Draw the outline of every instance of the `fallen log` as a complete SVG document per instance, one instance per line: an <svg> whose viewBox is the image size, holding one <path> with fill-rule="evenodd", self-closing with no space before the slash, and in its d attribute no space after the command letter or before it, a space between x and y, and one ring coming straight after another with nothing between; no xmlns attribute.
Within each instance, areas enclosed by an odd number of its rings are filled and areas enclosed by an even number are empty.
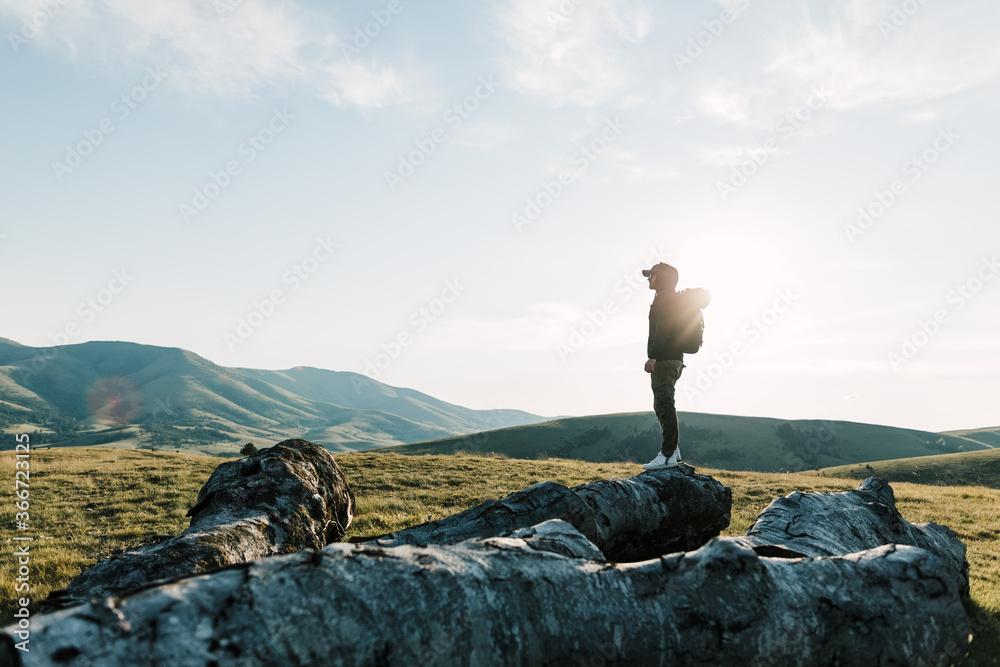
<svg viewBox="0 0 1000 667"><path fill-rule="evenodd" d="M343 537L353 517L354 497L340 469L327 449L301 439L291 439L238 460L220 464L200 491L195 504L186 514L191 517L190 527L180 534L147 546L127 550L98 563L78 576L64 589L53 592L43 603L43 611L80 604L92 598L103 598L158 581L207 572L227 565L250 561L266 556L322 547Z"/></svg>
<svg viewBox="0 0 1000 667"><path fill-rule="evenodd" d="M593 514L588 504L577 494L563 485L550 481L540 482L495 501L488 501L451 516L379 536L352 538L350 542L376 545L384 547L406 545L450 544L473 538L498 536L555 518L562 519L572 524L593 543L598 543L599 537Z"/></svg>
<svg viewBox="0 0 1000 667"><path fill-rule="evenodd" d="M795 492L774 500L758 516L755 522L739 540L761 555L787 557L847 555L888 544L909 545L927 550L948 561L963 580L963 594L967 597L969 588L969 567L966 557L966 547L949 528L932 522L912 524L904 519L897 509L892 488L885 480L869 477L854 490L831 493L807 493Z"/></svg>
<svg viewBox="0 0 1000 667"><path fill-rule="evenodd" d="M645 560L669 553L696 549L728 527L731 519L732 491L710 476L696 474L691 466L682 464L676 468L645 472L627 479L606 479L575 487L574 491L586 501L593 511L600 539L596 544L608 559L621 562Z"/></svg>
<svg viewBox="0 0 1000 667"><path fill-rule="evenodd" d="M968 641L969 630L952 563L918 547L888 545L845 556L791 559L762 557L734 538L716 538L698 550L631 564L610 564L586 537L566 522L555 520L513 533L510 537L479 538L449 545L383 547L334 543L321 550L272 557L31 619L31 653L16 652L8 635L5 656L26 666L229 665L490 665L813 665L910 664Z"/></svg>
<svg viewBox="0 0 1000 667"><path fill-rule="evenodd" d="M608 559L619 561L643 560L667 553L698 548L728 526L731 518L731 490L709 476L696 474L691 466L683 465L676 468L645 472L631 478L602 480L571 488L549 481L539 483L497 501L490 501L452 516L373 538L354 538L352 542L382 546L448 544L474 538L499 536L552 519L567 521L599 548Z"/></svg>

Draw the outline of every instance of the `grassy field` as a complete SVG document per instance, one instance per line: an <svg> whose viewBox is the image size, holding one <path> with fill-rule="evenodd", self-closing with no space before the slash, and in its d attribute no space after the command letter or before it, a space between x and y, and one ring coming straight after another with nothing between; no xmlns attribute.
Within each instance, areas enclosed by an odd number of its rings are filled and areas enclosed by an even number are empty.
<svg viewBox="0 0 1000 667"><path fill-rule="evenodd" d="M31 580L33 604L64 585L85 568L115 550L139 543L157 534L177 534L189 525L185 513L220 459L194 455L99 448L88 449L58 448L32 451L30 529L22 534L36 537L31 544ZM452 455L407 456L375 450L336 456L356 495L359 507L347 537L375 535L446 516L544 480L573 485L610 477L629 477L642 471L637 464L593 463L564 459L521 460L492 456ZM1000 653L1000 518L1000 490L976 486L959 487L893 483L902 516L913 522L932 521L951 527L967 545L970 565L972 598L968 607L977 634L967 664L998 664ZM859 481L801 473L779 474L698 469L714 476L733 490L733 517L726 535L741 535L771 499L795 491L837 491L855 487ZM14 452L0 454L0 469L5 480L0 516L4 528L5 556L0 564L0 626L9 624L14 606L13 583Z"/></svg>
<svg viewBox="0 0 1000 667"><path fill-rule="evenodd" d="M1000 490L1000 449L890 460L840 466L822 469L817 473L827 476L855 479L874 475L885 479L892 483L903 482L949 486L984 486Z"/></svg>

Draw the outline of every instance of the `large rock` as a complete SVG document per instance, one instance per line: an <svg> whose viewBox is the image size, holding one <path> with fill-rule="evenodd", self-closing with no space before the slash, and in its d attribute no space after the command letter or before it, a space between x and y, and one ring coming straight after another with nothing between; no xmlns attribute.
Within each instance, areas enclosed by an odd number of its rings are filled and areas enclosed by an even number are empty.
<svg viewBox="0 0 1000 667"><path fill-rule="evenodd" d="M80 604L92 598L104 598L158 581L207 572L224 566L251 561L266 556L320 547L342 539L352 519L355 499L345 479L329 450L304 440L292 438L245 458L220 464L199 492L195 506L189 510L190 527L181 534L152 545L128 550L98 563L71 581L65 589L53 592L44 603L48 609Z"/></svg>

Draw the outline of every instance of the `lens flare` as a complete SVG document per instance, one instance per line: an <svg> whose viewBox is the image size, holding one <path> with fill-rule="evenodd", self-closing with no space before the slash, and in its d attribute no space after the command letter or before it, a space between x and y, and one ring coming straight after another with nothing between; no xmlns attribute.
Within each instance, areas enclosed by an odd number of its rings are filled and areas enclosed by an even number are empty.
<svg viewBox="0 0 1000 667"><path fill-rule="evenodd" d="M101 378L95 381L88 390L86 396L86 405L88 414L92 420L110 422L122 425L135 423L141 411L142 403L141 390L128 378L117 376Z"/></svg>

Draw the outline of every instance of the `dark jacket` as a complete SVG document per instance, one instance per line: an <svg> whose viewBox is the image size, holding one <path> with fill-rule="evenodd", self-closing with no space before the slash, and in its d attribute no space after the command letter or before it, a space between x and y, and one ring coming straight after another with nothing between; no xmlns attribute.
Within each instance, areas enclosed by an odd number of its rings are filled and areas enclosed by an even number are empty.
<svg viewBox="0 0 1000 667"><path fill-rule="evenodd" d="M676 319L677 313L688 312L693 308L706 308L710 301L710 292L702 288L694 288L676 292L656 292L649 314L649 333L647 345L647 358L658 360L683 360L683 354L678 348Z"/></svg>

